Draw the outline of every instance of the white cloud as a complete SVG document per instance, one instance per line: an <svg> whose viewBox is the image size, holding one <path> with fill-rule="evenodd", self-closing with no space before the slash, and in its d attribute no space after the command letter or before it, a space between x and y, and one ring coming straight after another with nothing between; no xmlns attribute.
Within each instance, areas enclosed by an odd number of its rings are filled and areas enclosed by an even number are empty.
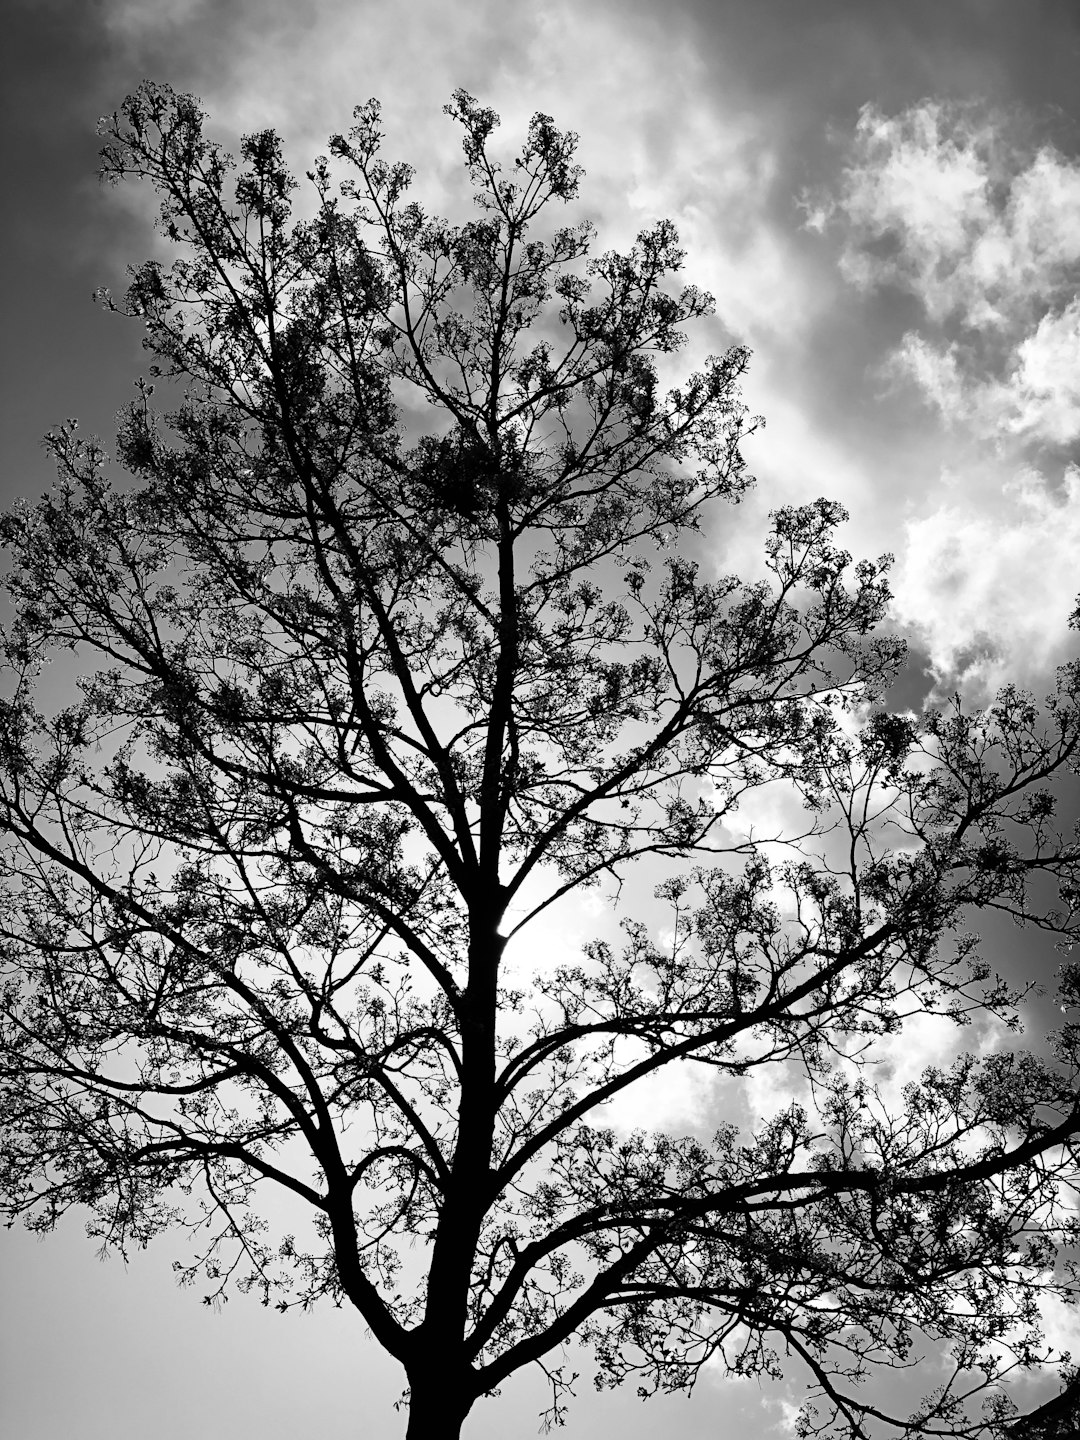
<svg viewBox="0 0 1080 1440"><path fill-rule="evenodd" d="M795 1437L798 1433L798 1422L801 1411L801 1406L781 1398L766 1402L771 1408L778 1409L780 1418L776 1421L772 1427L773 1432L781 1435Z"/></svg>
<svg viewBox="0 0 1080 1440"><path fill-rule="evenodd" d="M1074 299L1062 313L1044 315L1035 331L1023 340L1017 349L1017 365L1011 380L1011 405L1007 410L1009 427L1019 434L1029 434L1055 444L1065 444L1080 435L1080 301Z"/></svg>
<svg viewBox="0 0 1080 1440"><path fill-rule="evenodd" d="M803 1066L795 1061L772 1061L749 1069L743 1084L743 1101L749 1129L754 1132L764 1123L789 1110L793 1104L801 1107L812 1115L815 1111L814 1094Z"/></svg>
<svg viewBox="0 0 1080 1440"><path fill-rule="evenodd" d="M637 1129L665 1131L678 1134L700 1128L707 1123L716 1086L716 1072L707 1067L689 1062L673 1062L660 1069L649 1078L621 1092L595 1116L597 1123L609 1125L618 1132L628 1134ZM639 1056L626 1047L625 1064L644 1057L647 1052L642 1045Z"/></svg>
<svg viewBox="0 0 1080 1440"><path fill-rule="evenodd" d="M840 268L850 281L864 287L887 283L900 284L917 294L933 318L943 318L961 303L965 277L962 262L992 218L987 133L964 114L951 114L940 102L926 102L895 117L886 117L873 105L863 107L855 128L852 163L846 168L842 190L832 213L842 215L847 227Z"/></svg>
<svg viewBox="0 0 1080 1440"><path fill-rule="evenodd" d="M935 342L915 332L908 332L886 367L886 372L909 377L950 426L964 426L976 437L1027 445L1065 446L1080 436L1080 301L1072 301L1059 313L1049 312L1013 349L1008 371L1001 377L982 378L970 372L962 347L955 342Z"/></svg>
<svg viewBox="0 0 1080 1440"><path fill-rule="evenodd" d="M1060 1352L1069 1352L1075 1360L1080 1356L1080 1308L1075 1304L1070 1305L1055 1296L1048 1296L1042 1299L1039 1306L1044 1334L1048 1344Z"/></svg>
<svg viewBox="0 0 1080 1440"><path fill-rule="evenodd" d="M1067 652L1080 529L1080 481L1072 468L1057 488L1040 473L1054 469L1045 452L1080 439L1080 166L1052 147L1021 140L1021 119L988 108L930 100L889 117L873 106L863 107L851 138L848 164L832 200L818 201L807 222L838 236L840 272L857 288L895 287L915 298L922 313L880 366L882 374L911 382L947 425L941 458L963 477L937 504L907 489L909 510L896 571L894 617L928 653L939 687L989 691L1008 678L1039 685Z"/></svg>
<svg viewBox="0 0 1080 1440"><path fill-rule="evenodd" d="M979 508L952 500L907 523L904 547L894 578L894 617L927 652L940 685L975 684L991 691L1007 679L1034 684L1064 658L1071 639L1067 623L1077 585L1077 556L1080 552L1080 472L1071 467L1059 492L1034 470L1025 470Z"/></svg>
<svg viewBox="0 0 1080 1440"><path fill-rule="evenodd" d="M939 410L949 424L970 422L973 417L974 406L970 383L964 373L956 344L936 345L915 332L908 332L885 367L886 372L907 377L914 381L926 400Z"/></svg>
<svg viewBox="0 0 1080 1440"><path fill-rule="evenodd" d="M909 292L922 305L924 323L906 334L884 369L909 378L952 427L967 427L973 436L1020 448L1067 444L1080 434L1080 307L1074 296L1080 273L1080 166L1047 145L1035 150L1014 140L1015 123L987 109L925 101L891 118L869 105L861 111L851 142L851 157L835 199L818 205L808 224L831 224L841 233L840 272L863 290L889 285Z"/></svg>
<svg viewBox="0 0 1080 1440"><path fill-rule="evenodd" d="M1013 177L1003 208L995 215L994 223L980 234L972 257L972 274L985 288L1000 287L1002 304L1006 307L1029 300L1053 297L1069 284L1070 272L1080 258L1080 167L1064 158L1053 147L1041 149L1025 168Z"/></svg>
<svg viewBox="0 0 1080 1440"><path fill-rule="evenodd" d="M903 1091L907 1085L918 1082L927 1068L932 1066L945 1069L964 1053L983 1057L1015 1045L1015 1037L1002 1022L989 1015L980 1016L970 1026L961 1026L944 1015L920 1013L907 1020L896 1034L881 1039L875 1044L871 1063L863 1073L876 1088L886 1112L897 1115L907 1109Z"/></svg>
<svg viewBox="0 0 1080 1440"><path fill-rule="evenodd" d="M1040 305L1050 305L1067 290L1072 269L1080 262L1080 169L1049 145L1032 154L1011 139L1009 120L985 109L926 100L891 118L870 104L860 112L840 193L829 207L815 209L819 226L824 213L845 225L840 267L850 281L865 288L892 283L919 299L932 323L954 316L969 327L1006 329Z"/></svg>

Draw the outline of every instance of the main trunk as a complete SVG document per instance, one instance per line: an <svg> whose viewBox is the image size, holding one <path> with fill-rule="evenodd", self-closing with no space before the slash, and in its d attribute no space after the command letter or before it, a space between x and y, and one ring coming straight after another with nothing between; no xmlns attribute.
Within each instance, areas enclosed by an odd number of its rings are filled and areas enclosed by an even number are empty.
<svg viewBox="0 0 1080 1440"><path fill-rule="evenodd" d="M495 1035L498 964L505 941L496 928L502 911L470 914L469 982L461 1013L461 1084L457 1141L437 1226L428 1276L423 1348L430 1358L425 1364L419 1347L409 1361L410 1403L406 1440L457 1440L476 1393L468 1381L475 1379L461 1353L467 1325L470 1285L477 1244L487 1206L494 1121ZM420 1331L413 1338L420 1344Z"/></svg>
<svg viewBox="0 0 1080 1440"><path fill-rule="evenodd" d="M405 1440L459 1440L464 1420L470 1407L469 1402L464 1402L451 1390L436 1372L427 1377L419 1376L412 1382L410 1389L409 1416Z"/></svg>

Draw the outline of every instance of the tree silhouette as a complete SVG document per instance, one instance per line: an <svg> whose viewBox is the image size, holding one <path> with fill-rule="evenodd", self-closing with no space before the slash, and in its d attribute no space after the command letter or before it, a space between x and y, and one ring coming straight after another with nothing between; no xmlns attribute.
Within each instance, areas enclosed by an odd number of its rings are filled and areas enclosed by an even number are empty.
<svg viewBox="0 0 1080 1440"><path fill-rule="evenodd" d="M1080 1431L1080 1388L1074 1375L1057 1395L1024 1416L1014 1420L1005 1426L1005 1433L1013 1440L1073 1440Z"/></svg>
<svg viewBox="0 0 1080 1440"><path fill-rule="evenodd" d="M1041 1364L1038 1298L1072 1286L1056 1247L1072 1235L1065 1187L1079 1118L1073 1026L1044 1059L1012 1048L929 1071L894 1104L875 1090L873 1064L917 1016L1013 1018L1019 997L989 971L965 926L972 908L1007 912L1073 937L1080 850L1055 822L1055 796L1078 753L1080 672L1067 668L1046 707L1011 689L986 711L894 716L879 708L903 647L878 631L889 599L884 562L853 564L833 538L844 512L826 500L774 513L761 581L713 574L694 535L748 485L739 446L753 427L738 396L748 352L732 347L673 389L660 383L688 323L713 313L711 296L671 284L683 258L670 222L643 231L629 252L591 255L592 228L550 218L579 189L573 137L537 114L514 164L501 169L490 148L497 117L461 91L452 99L478 212L464 225L433 218L409 197L410 168L382 160L375 102L314 166L311 217L293 220L294 182L272 131L245 138L239 168L208 139L193 98L148 83L105 123L104 175L150 180L177 260L134 269L124 309L143 320L154 367L118 428L119 484L104 449L67 426L51 438L58 485L2 522L14 619L6 634L0 765L3 846L2 1187L8 1214L45 1230L72 1208L89 1207L93 1235L120 1248L176 1226L195 1232L181 1278L206 1277L208 1301L233 1283L282 1308L326 1298L353 1306L408 1379L410 1440L455 1438L473 1403L527 1364L544 1368L557 1423L575 1378L560 1358L567 1341L592 1347L598 1383L687 1389L706 1363L743 1376L809 1370L806 1434L979 1434L1007 1422L1009 1366ZM719 1113L736 1117L755 1072L787 1078L796 1099L762 1121L687 1135L611 1126L607 1103L686 1065L713 1076ZM559 903L592 886L612 901L640 878L619 940L559 941ZM924 1348L951 1355L952 1370L912 1414L887 1414L871 1377L912 1363ZM748 817L765 787L796 799L792 829L758 834ZM163 417L150 404L157 377L182 399Z"/></svg>

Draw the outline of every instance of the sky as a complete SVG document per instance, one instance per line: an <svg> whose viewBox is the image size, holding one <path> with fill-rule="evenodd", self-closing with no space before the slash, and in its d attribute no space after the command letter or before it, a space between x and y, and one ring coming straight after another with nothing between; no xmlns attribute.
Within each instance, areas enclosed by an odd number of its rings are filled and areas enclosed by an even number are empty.
<svg viewBox="0 0 1080 1440"><path fill-rule="evenodd" d="M39 437L69 415L105 437L147 363L137 327L93 305L96 287L122 288L125 267L155 252L146 195L97 184L95 123L147 76L199 95L222 141L273 124L301 173L369 95L383 100L388 153L418 167L417 191L438 211L460 196L459 136L440 108L460 84L500 111L509 147L537 109L579 133L586 174L579 211L595 220L603 245L622 245L654 218L675 218L687 251L686 276L717 295L717 316L694 341L704 352L738 339L755 352L745 398L767 423L746 449L757 490L709 539L717 566L753 571L771 508L829 495L851 511L843 542L856 554L895 554L893 621L912 645L897 703L914 705L961 690L977 704L1007 679L1045 691L1076 638L1066 625L1080 589L1080 299L1080 109L1076 98L1080 8L1064 0L665 0L408 0L8 0L0 36L3 117L0 480L5 499L38 494L52 479ZM397 1379L346 1313L278 1317L238 1298L215 1314L172 1285L167 1241L129 1262L98 1260L74 1223L48 1239L0 1235L0 1431L16 1440L135 1440L152 1423L157 1440L319 1434L322 1440L386 1440L402 1432ZM783 1435L791 1396L707 1380L690 1401L581 1396L566 1439L618 1430L629 1440L665 1426L681 1437ZM535 1430L529 1380L474 1413L469 1439ZM1050 974L1050 952L998 936L1002 959L1015 973ZM922 1035L915 1052L933 1058L941 1037Z"/></svg>

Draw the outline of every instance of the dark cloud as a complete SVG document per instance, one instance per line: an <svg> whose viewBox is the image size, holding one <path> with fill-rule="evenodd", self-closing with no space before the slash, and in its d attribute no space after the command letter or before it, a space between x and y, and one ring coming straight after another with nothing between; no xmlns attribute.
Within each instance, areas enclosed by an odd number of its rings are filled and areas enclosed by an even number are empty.
<svg viewBox="0 0 1080 1440"><path fill-rule="evenodd" d="M97 309L91 297L100 286L122 291L126 265L143 259L151 246L146 220L98 182L97 118L116 109L145 77L165 79L179 89L194 89L221 80L252 18L245 3L177 5L174 20L168 7L99 0L14 0L6 19L0 51L0 123L5 138L0 165L0 193L5 197L0 272L4 277L4 323L0 355L0 433L3 437L0 501L40 491L52 477L39 445L44 432L73 414L88 429L110 439L115 411L129 397L134 377L146 368L138 326ZM294 23L302 23L311 5L294 7Z"/></svg>
<svg viewBox="0 0 1080 1440"><path fill-rule="evenodd" d="M38 444L43 431L79 410L92 426L108 428L111 414L123 397L116 389L117 375L137 371L139 338L131 327L122 327L94 307L91 297L96 287L118 281L117 273L104 273L101 258L117 244L129 221L97 186L97 116L115 105L126 78L108 46L99 3L75 5L18 0L5 26L0 83L4 144L0 185L5 211L0 268L5 284L0 423L4 446L0 485L5 496L38 491L50 476Z"/></svg>
<svg viewBox="0 0 1080 1440"><path fill-rule="evenodd" d="M1041 110L1074 111L1076 62L1080 52L1080 12L1071 0L1030 0L1021 6L1010 0L910 0L898 5L895 0L816 0L811 5L802 0L690 0L681 10L696 26L703 44L732 61L727 82L742 88L751 104L773 103L792 113L845 121L857 106L872 100L885 110L898 109L928 93L948 99L974 94L998 103L1016 102Z"/></svg>

